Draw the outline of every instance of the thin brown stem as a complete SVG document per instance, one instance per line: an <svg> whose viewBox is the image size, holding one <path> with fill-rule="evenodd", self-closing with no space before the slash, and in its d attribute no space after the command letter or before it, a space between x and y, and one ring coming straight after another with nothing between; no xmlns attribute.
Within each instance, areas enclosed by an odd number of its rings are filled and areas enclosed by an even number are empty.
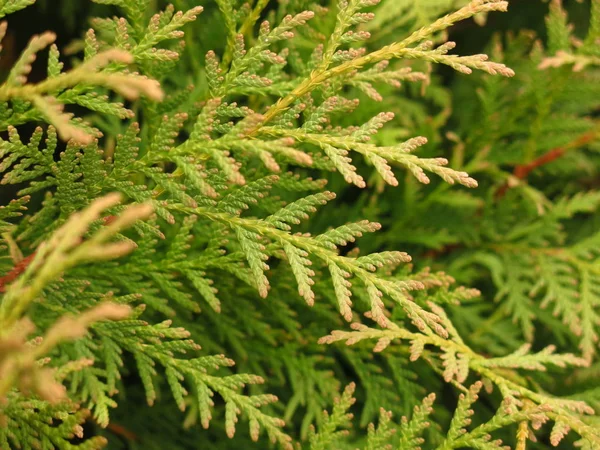
<svg viewBox="0 0 600 450"><path fill-rule="evenodd" d="M558 159L565 155L567 151L583 147L597 138L600 131L599 127L597 127L583 134L573 141L563 146L559 146L536 158L528 163L522 164L518 164L513 171L513 177L519 180L525 180L533 171ZM509 181L501 186L496 195L497 199L502 198L510 187Z"/></svg>
<svg viewBox="0 0 600 450"><path fill-rule="evenodd" d="M19 262L11 269L4 276L0 277L0 293L5 292L7 285L11 283L19 277L26 269L35 256L35 252L34 252L23 259Z"/></svg>

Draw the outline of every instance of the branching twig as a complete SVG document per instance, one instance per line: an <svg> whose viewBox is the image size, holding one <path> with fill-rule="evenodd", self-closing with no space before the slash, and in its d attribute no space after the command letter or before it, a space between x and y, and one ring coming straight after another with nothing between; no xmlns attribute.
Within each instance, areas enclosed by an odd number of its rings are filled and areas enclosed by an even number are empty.
<svg viewBox="0 0 600 450"><path fill-rule="evenodd" d="M525 180L531 172L540 167L548 164L562 157L567 151L580 148L591 142L598 137L599 132L599 128L595 128L578 137L578 138L564 146L557 147L540 156L529 163L523 164L519 164L514 168L512 176L518 180ZM501 186L496 195L497 199L502 198L506 193L508 189L512 187L509 181Z"/></svg>

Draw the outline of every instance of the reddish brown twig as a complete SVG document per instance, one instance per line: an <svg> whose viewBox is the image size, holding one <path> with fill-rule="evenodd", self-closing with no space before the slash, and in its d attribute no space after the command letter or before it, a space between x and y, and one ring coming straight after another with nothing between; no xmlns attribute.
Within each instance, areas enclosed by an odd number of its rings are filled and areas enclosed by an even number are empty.
<svg viewBox="0 0 600 450"><path fill-rule="evenodd" d="M565 154L567 150L582 147L595 139L597 133L594 129L582 135L572 142L563 147L558 147L539 157L527 164L516 166L513 173L518 179L524 179L534 170L539 167L549 163L559 158Z"/></svg>
<svg viewBox="0 0 600 450"><path fill-rule="evenodd" d="M569 150L581 147L593 141L597 136L599 130L595 129L585 133L570 143L564 146L555 148L551 150L530 162L525 164L520 164L515 167L513 171L513 176L519 180L523 180L527 178L531 172L537 168L550 163L561 157ZM508 182L501 186L496 195L496 198L500 198L504 196L506 192L510 187Z"/></svg>
<svg viewBox="0 0 600 450"><path fill-rule="evenodd" d="M537 168L550 163L564 155L567 149L560 147L553 149L530 162L530 163L522 165L518 165L514 168L513 175L519 179L526 179L531 172Z"/></svg>
<svg viewBox="0 0 600 450"><path fill-rule="evenodd" d="M110 423L107 425L107 429L111 431L117 435L122 437L126 439L128 441L136 441L138 440L138 436L134 433L122 426L114 423Z"/></svg>
<svg viewBox="0 0 600 450"><path fill-rule="evenodd" d="M29 264L33 259L35 255L35 251L33 253L26 257L15 265L8 273L0 278L0 293L5 292L6 286L14 281L20 275L25 271Z"/></svg>
<svg viewBox="0 0 600 450"><path fill-rule="evenodd" d="M117 216L113 215L109 215L102 218L102 219L105 225L109 225L110 224L116 220Z"/></svg>

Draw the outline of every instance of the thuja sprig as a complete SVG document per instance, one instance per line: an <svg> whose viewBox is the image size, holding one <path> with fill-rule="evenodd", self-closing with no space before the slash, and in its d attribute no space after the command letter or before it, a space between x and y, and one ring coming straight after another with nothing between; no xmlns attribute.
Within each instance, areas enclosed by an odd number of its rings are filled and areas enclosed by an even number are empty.
<svg viewBox="0 0 600 450"><path fill-rule="evenodd" d="M106 447L107 439L103 436L94 436L89 438L84 435L83 425L90 417L90 411L72 402L49 403L49 402L24 396L17 392L10 392L8 403L4 410L4 415L0 416L2 423L0 430L0 445L4 448L15 448L22 447L24 441L33 448L73 448L81 450L98 450ZM75 437L80 443L74 443Z"/></svg>
<svg viewBox="0 0 600 450"><path fill-rule="evenodd" d="M116 380L121 377L120 369L123 364L122 351L130 352L134 357L146 395L147 403L152 407L158 398L159 380L158 365L162 367L173 397L181 411L189 411L185 422L188 427L199 421L203 428L208 428L213 419L214 393L218 394L225 403L225 431L231 439L235 434L239 415L243 414L248 418L251 438L256 441L264 429L271 440L280 444L282 448L290 448L291 437L280 429L286 424L281 420L265 413L259 408L277 401L277 397L269 394L247 395L242 390L247 386L261 384L265 381L262 377L244 373L217 375L210 373L216 369L234 366L234 361L222 355L203 356L197 355L201 347L190 338L190 332L180 327L174 327L170 320L152 325L136 317L145 309L138 307L130 320L100 323L93 328L93 333L98 336L107 348L99 353L92 339L84 343L100 360L104 359L107 366L110 394L116 393ZM107 408L95 408L94 414L99 424L105 427L110 423Z"/></svg>
<svg viewBox="0 0 600 450"><path fill-rule="evenodd" d="M118 388L130 386L120 376L134 370L150 405L160 398L160 384L169 386L177 408L189 410L187 425L197 420L208 428L214 410L222 407L225 432L233 438L239 414L249 420L251 439L258 440L262 428L283 447L291 447L282 421L266 414L259 408L276 400L272 395L245 395L264 378L239 372L216 377L210 370L225 370L234 363L223 355L201 356L192 334L201 335L207 348L238 354L242 372L249 366L282 382L284 397L296 366L278 360L281 354L297 356L290 337L305 334L301 349L311 352L310 335L327 333L342 317L350 322L364 303L380 329L353 324L354 332L335 332L321 342L375 340L377 352L389 348L384 357L355 370L366 378L379 369L371 385L380 390L392 370L395 383L402 376L403 364L386 354L423 358L441 378L463 392L440 448L501 448L490 434L517 423L519 446L543 421L554 420L549 442L558 445L571 428L590 449L598 446L598 433L591 427L588 404L543 393L529 374L551 367L580 367L589 362L570 354L556 354L553 346L534 352L526 345L503 357L485 357L469 347L458 332L479 318L465 307L465 316L451 322L442 308L423 300L423 296L446 305L461 297L470 300L474 291L429 293L431 286L445 286L449 277L424 271L411 275L406 252L389 251L360 255L346 247L363 234L380 230L380 224L368 221L353 222L313 235L291 231L335 195L308 178L293 182L284 172L296 166L339 171L347 181L363 188L366 184L350 157L359 152L389 185L401 185L391 166L400 164L425 184L431 171L450 183L477 186L465 172L448 169L444 158L419 158L416 152L426 139L419 137L386 145L373 135L394 115L382 112L358 127L336 127L335 115L351 113L359 102L342 98L348 86L358 88L375 100L382 100L372 84L426 80L426 74L388 66L391 59L414 60L447 65L465 74L477 70L511 77L513 71L480 55L452 56L453 42L431 43L448 27L475 14L507 9L504 0L479 0L376 51L357 47L370 36L359 27L374 18L365 8L375 6L376 0L340 0L331 21L316 24L331 29L330 37L315 48L310 62L299 61L313 43L309 40L285 42L316 21L304 2L285 2L267 13L267 0L248 3L220 0L216 3L225 18L227 44L222 63L212 51L206 57L207 90L186 88L161 105L139 101L127 109L122 103L108 101L107 90L132 100L142 95L159 101L161 87L126 70L133 63L148 77L163 80L167 90L203 76L203 71L173 73L182 48L180 27L194 20L202 7L179 13L171 6L152 16L150 0L97 0L123 8L127 17L93 21L99 34L86 33L83 63L63 74L57 47L50 46L47 80L32 85L25 82L34 55L52 40L50 34L35 38L0 89L7 138L0 147L2 183L16 185L23 197L0 209L0 228L8 245L0 287L4 293L0 319L19 354L11 354L2 389L12 412L38 410L44 419L60 418L65 425L56 427L54 441L43 440L49 431L30 418L9 424L37 423L41 446L63 445L85 416L66 408L49 413L46 402L21 408L20 399L32 392L51 401L40 380L58 393L54 380L71 382L71 398L91 408L97 425L107 426ZM581 243L566 262L579 272L581 299L565 286L575 279L562 263L542 276L548 286L537 285L518 299L543 292L580 334L585 357L592 358L597 333L595 255L584 256L597 240ZM132 224L138 251L118 263L101 263L104 256L120 256L134 245L117 230L95 247L88 245L131 210L113 203L90 223L91 232L83 232L69 220L57 233L68 245L47 238L75 211L109 191L119 191L138 204L151 204L158 218ZM431 394L396 428L388 411L381 410L379 427L370 426L365 447L372 450L399 443L399 448L417 448L423 441L434 399ZM310 437L313 448L345 447L350 418L347 412L352 402L352 384ZM430 196L408 181L404 187L408 215L429 215L432 204L480 205L470 194L451 196L441 189ZM465 385L474 376L499 390L505 402L491 420L473 429L469 424L482 384ZM36 129L28 143L22 143L15 125L38 120L54 123L61 137L72 140L59 155L55 127L49 127L46 148L40 149L43 128ZM97 132L59 109L73 102L95 112L90 121L107 132L107 140L95 141ZM309 380L301 387L293 386L287 414L293 424L317 381ZM294 316L295 299L283 296L295 289L309 306L311 324L298 332L303 316ZM99 303L108 299L127 304L142 299L149 306L144 319L168 315L184 326L173 326L171 321L149 323L140 317L145 308ZM316 377L332 368L342 378L350 372L310 355L323 369L301 371ZM190 65L198 69L201 53L188 36ZM542 270L561 248L535 254ZM31 196L37 212L25 221L18 218ZM426 245L460 238L432 231ZM30 1L0 2L0 15ZM35 333L25 319L30 311L42 338L26 342ZM41 240L54 246L50 252L44 244L25 259L19 247L34 249ZM33 365L63 365L48 377ZM367 415L374 412L371 387L365 389ZM272 302L262 302L240 281L255 288L262 298L272 291ZM263 12L274 25L264 22L254 37L254 25ZM76 268L65 261L81 264L92 258L98 266ZM275 258L289 263L270 272L269 265ZM271 96L280 100L260 115ZM200 312L198 295L212 307ZM137 117L138 123L123 125L120 119ZM25 432L16 442L36 442ZM599 27L592 23L590 34L596 41ZM292 202L294 192L312 192ZM251 351L242 342L257 337ZM427 374L419 374L418 382L428 386ZM58 318L69 309L80 316ZM349 351L344 354L355 361L361 358ZM457 149L457 167L465 155ZM323 271L332 282L322 284ZM306 414L303 427L315 416ZM202 95L205 103L191 105ZM592 52L587 38L584 52Z"/></svg>
<svg viewBox="0 0 600 450"><path fill-rule="evenodd" d="M0 18L20 10L35 3L35 0L2 0L0 3Z"/></svg>
<svg viewBox="0 0 600 450"><path fill-rule="evenodd" d="M134 61L139 64L146 74L160 78L173 69L175 63L179 58L185 42L181 40L186 34L180 29L187 24L196 20L198 15L203 11L203 6L197 6L185 11L175 11L174 5L168 5L164 10L153 15L146 24L144 12L147 6L140 3L134 7L139 9L128 8L130 2L118 2L119 6L124 9L126 17L107 19L96 18L91 21L94 28L87 31L84 49L86 58L98 52L99 48L107 44L128 52L132 55ZM97 41L95 28L101 40Z"/></svg>
<svg viewBox="0 0 600 450"><path fill-rule="evenodd" d="M111 241L114 236L137 221L149 217L153 208L147 204L131 206L112 222L93 234L89 239L83 240L84 236L91 224L99 219L103 211L119 203L120 199L119 194L113 194L96 200L85 210L72 216L49 240L41 244L35 252L35 256L31 261L24 273L12 284L7 288L0 305L0 322L4 331L10 329L42 291L44 287L66 270L84 262L116 258L130 252L136 246L131 240Z"/></svg>
<svg viewBox="0 0 600 450"><path fill-rule="evenodd" d="M207 65L208 73L215 87L212 91L213 97L222 97L237 86L242 85L254 86L259 88L268 86L272 82L267 78L258 76L249 72L250 69L258 66L265 60L278 64L285 62L280 56L270 54L269 47L275 43L293 38L294 34L292 30L303 25L315 16L312 11L304 11L294 16L290 15L286 16L278 26L271 30L269 22L263 22L260 29L260 33L257 42L246 51L244 35L240 34L236 35L233 42L234 53L235 59L223 77L218 66L215 53L211 51L207 55Z"/></svg>
<svg viewBox="0 0 600 450"><path fill-rule="evenodd" d="M289 94L281 99L267 111L261 123L252 130L250 134L257 133L261 126L268 123L288 108L296 101L328 80L361 68L366 65L397 58L421 59L425 58L431 61L449 65L458 70L465 72L469 72L471 68L482 70L492 74L500 74L506 76L513 76L514 72L502 64L487 61L487 55L476 55L469 57L462 57L446 56L447 51L454 45L448 42L437 49L431 50L429 42L423 43L427 37L451 27L455 23L466 19L482 12L497 11L507 11L508 2L501 0L474 0L463 8L436 21L432 24L416 31L404 40L388 45L378 50L342 63L336 66L331 67L327 59L321 68L314 71ZM354 1L358 6L363 2ZM410 47L415 44L421 44L416 47ZM377 2L365 2L371 4ZM333 46L338 47L334 42Z"/></svg>
<svg viewBox="0 0 600 450"><path fill-rule="evenodd" d="M589 363L584 359L571 354L554 354L554 348L550 347L538 353L529 354L529 346L524 347L513 354L497 358L487 358L474 352L460 338L439 307L430 304L434 311L444 318L443 325L449 329L449 338L426 333L421 334L412 332L391 322L386 329L376 329L355 322L352 327L355 331L334 331L330 335L320 339L320 343L329 344L344 340L348 346L364 340L378 340L373 350L379 352L384 350L395 340L410 341L410 359L414 361L427 351L427 361L435 368L439 363L431 357L438 356L445 381L463 383L467 378L469 371L475 372L483 379L497 386L508 404L512 420L522 402L530 401L539 406L538 413L554 421L556 430L571 429L580 435L582 440L592 447L600 445L600 434L585 422L582 415L595 413L585 402L553 397L549 394L536 392L535 388L518 382L510 371L515 369L528 370L545 370L546 366L553 365L561 367L570 366L585 366ZM449 434L444 448L454 448L466 445L467 440L476 436L468 436L459 439L457 434L453 437ZM567 432L554 433L556 446ZM441 354L429 356L428 346L437 349ZM516 418L515 423L526 419L528 411L522 410L524 418ZM483 425L476 433L477 436L486 429ZM504 423L504 419L499 417L497 421L492 423Z"/></svg>
<svg viewBox="0 0 600 450"><path fill-rule="evenodd" d="M335 399L333 410L330 415L327 411L323 411L323 422L317 433L313 426L311 428L309 438L310 450L324 450L331 447L339 438L348 434L348 431L343 429L350 426L353 415L347 412L356 400L353 396L354 391L356 386L352 383L346 387L343 393L340 397ZM342 427L342 431L337 429Z"/></svg>
<svg viewBox="0 0 600 450"><path fill-rule="evenodd" d="M391 252L377 253L358 258L340 255L337 250L337 246L366 232L378 230L380 225L366 222L344 226L314 238L298 234L292 234L279 224L283 220L294 223L293 208L307 208L300 202L290 204L288 219L285 213L279 213L277 220L273 217L262 220L241 217L206 208L185 209L180 206L176 209L223 223L234 230L256 280L256 286L260 295L265 297L269 289L269 282L264 273L270 267L264 262L270 257L265 253L267 242L272 242L281 246L287 255L299 285L299 292L311 306L315 300L310 290L313 274L308 256L318 259L329 267L333 279L341 314L349 321L352 316L348 289L351 285L349 278L353 276L367 289L372 319L383 325L388 323L382 298L385 294L404 309L413 322L420 328L434 331L444 336L448 333L440 324L441 320L436 314L426 311L408 297L408 291L421 289L425 286L420 282L411 280L389 280L374 273L379 267L410 261L410 257L402 252ZM319 204L328 198L321 196ZM329 199L333 198L329 192Z"/></svg>
<svg viewBox="0 0 600 450"><path fill-rule="evenodd" d="M420 404L414 406L411 417L403 416L398 424L393 421L392 413L382 409L380 410L378 427L370 423L367 442L361 448L365 450L385 449L420 450L424 443L437 450L446 450L464 448L478 448L494 450L508 449L500 439L493 439L492 433L518 423L531 423L536 430L548 420L546 413L551 410L550 405L544 404L515 411L514 399L506 398L492 417L474 428L470 427L475 412L472 408L476 406L483 383L478 380L461 393L444 438L439 445L433 446L434 442L425 437L425 431L431 427L433 421L434 403L437 397L433 392L425 397ZM340 448L348 439L353 414L347 412L356 400L352 396L356 385L349 384L340 398L335 400L334 407L330 416L325 410L323 421L318 433L312 427L309 439L311 450L330 448ZM553 440L553 445L559 443Z"/></svg>
<svg viewBox="0 0 600 450"><path fill-rule="evenodd" d="M66 73L53 72L52 76L41 82L29 85L26 78L31 70L31 65L36 58L36 54L54 42L56 38L54 33L48 32L31 38L29 44L11 70L6 81L0 87L0 101L18 100L30 102L38 113L46 120L55 126L61 137L65 140L72 139L83 144L88 144L94 139L94 135L72 122L72 115L64 112L64 105L57 96L64 91L79 85L108 87L129 99L134 99L144 95L155 100L162 99L163 94L157 82L141 76L132 74L103 72L102 69L114 62L125 64L133 62L131 55L126 52L113 49L99 54ZM7 25L3 22L0 26L0 36L4 35ZM56 49L52 48L50 64L58 66L57 60L52 63L52 58ZM30 119L35 118L35 114Z"/></svg>
<svg viewBox="0 0 600 450"><path fill-rule="evenodd" d="M267 126L283 115L289 114L291 119L305 108L304 103L294 104L308 97L314 91L337 78L347 78L347 84L355 84L375 96L368 80L397 84L399 79L408 78L408 73L381 72L389 60L397 58L425 60L449 65L459 71L469 73L473 69L483 70L493 74L512 76L513 72L502 64L487 61L487 55L459 56L447 54L455 45L450 41L434 49L426 38L480 12L506 11L507 2L496 0L476 0L458 11L422 28L403 40L367 54L357 52L338 58L340 45L355 41L354 37L360 34L347 31L352 25L373 19L371 14L359 11L374 4L378 1L346 0L339 2L335 28L316 65L306 76L294 80L295 87L262 115L250 113L235 128L235 139L217 139L210 144L240 149L244 137L292 137L296 140L320 147L336 169L340 171L346 180L363 188L365 181L357 174L347 155L348 150L362 153L389 184L396 185L397 181L391 170L390 162L405 166L423 183L430 181L423 170L434 172L450 183L458 182L470 187L476 186L476 182L465 173L445 168L447 161L443 158L421 159L413 155L407 154L406 150L424 143L423 138L416 138L399 147L380 147L366 143L364 137L353 134L337 137L331 130L317 135L288 127ZM273 43L293 36L292 29L302 25L314 16L308 10L294 16L287 16L278 27L271 30L268 21L262 24L258 41L246 52L244 36L238 35L235 39L235 60L225 74L213 51L208 53L207 60L212 95L216 101L239 88L259 90L271 86L272 80L255 73ZM208 151L205 141L202 146L195 144L195 133L178 151L196 148L201 151ZM243 147L245 151L262 144L261 138L250 142ZM267 58L274 64L285 62L278 55ZM391 120L384 114L373 119L373 123ZM264 146L261 155L265 156L276 148ZM218 158L223 168L228 158ZM362 67L375 64L372 69L361 71ZM267 167L277 167L270 158ZM232 176L236 170L228 164ZM213 158L221 154L212 152ZM423 78L414 74L413 79ZM322 107L329 103L327 99Z"/></svg>
<svg viewBox="0 0 600 450"><path fill-rule="evenodd" d="M393 186L398 186L398 181L389 165L389 161L407 168L421 183L428 184L430 181L424 171L432 172L451 184L457 183L470 187L477 187L477 182L466 173L450 169L444 166L449 162L444 158L420 158L410 152L426 143L427 139L423 137L416 137L397 145L384 147L369 143L370 136L384 123L392 119L394 114L388 113L383 113L374 118L370 124L365 124L366 130L358 130L351 134L338 136L324 133L320 134L306 132L300 129L296 130L282 129L268 127L262 128L260 133L277 137L289 136L299 141L322 148L338 171L342 174L347 181L361 187L367 186L362 177L355 172L355 167L350 164L350 158L346 157L349 150L362 154L367 160L371 162L377 171L387 183Z"/></svg>
<svg viewBox="0 0 600 450"><path fill-rule="evenodd" d="M27 316L27 311L46 286L67 270L85 262L116 258L130 252L135 245L129 240L110 242L114 236L137 221L148 217L152 210L148 205L136 205L130 207L111 223L84 240L85 235L90 227L106 209L115 206L120 200L119 194L99 198L85 210L72 216L50 239L39 246L27 268L14 282L7 287L0 306L0 342L10 350L2 353L0 399L5 397L10 389L18 382L21 392L33 390L43 398L55 402L66 399L66 393L63 387L52 379L53 370L38 367L37 361L47 354L61 342L82 337L90 325L101 320L126 318L130 311L129 306L107 303L101 304L75 317L64 316L46 331L41 342L34 346L27 346L27 338L36 329L33 323Z"/></svg>
<svg viewBox="0 0 600 450"><path fill-rule="evenodd" d="M4 329L6 334L0 338L0 345L8 349L3 352L0 358L1 367L0 374L2 378L0 384L0 401L5 402L7 394L15 387L21 392L27 394L33 393L42 399L51 403L59 403L68 399L65 387L56 380L56 369L42 367L43 359L62 342L79 339L84 336L91 325L97 322L105 320L120 320L126 318L132 310L127 306L107 302L99 304L94 307L75 316L66 315L57 320L34 344L27 342L36 329L32 321L27 317L20 318L9 328ZM93 361L80 360L81 367L90 365Z"/></svg>
<svg viewBox="0 0 600 450"><path fill-rule="evenodd" d="M600 8L597 1L592 1L590 24L588 34L583 42L578 43L573 34L573 27L567 22L568 18L561 1L555 0L550 4L550 12L546 20L550 35L549 38L550 49L554 54L546 57L540 62L538 67L543 70L552 67L560 67L565 65L572 66L573 72L579 72L590 66L600 66L600 56L598 56L598 40L600 33L597 23L600 19Z"/></svg>

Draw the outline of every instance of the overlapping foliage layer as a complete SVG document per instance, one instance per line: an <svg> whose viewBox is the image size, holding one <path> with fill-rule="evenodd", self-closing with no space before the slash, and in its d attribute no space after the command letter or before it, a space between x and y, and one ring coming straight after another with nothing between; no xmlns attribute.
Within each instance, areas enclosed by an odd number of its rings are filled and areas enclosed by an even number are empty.
<svg viewBox="0 0 600 450"><path fill-rule="evenodd" d="M0 448L141 448L476 449L572 447L600 449L598 337L600 333L600 252L598 171L600 88L600 0L577 6L586 23L574 28L560 0L550 1L544 37L525 30L493 36L486 54L465 54L449 37L454 26L474 21L480 26L510 6L503 0L202 1L94 0L95 5L64 1L64 15L93 11L89 29L62 51L51 31L33 37L8 68L0 93ZM35 0L0 0L0 17L32 5ZM0 23L0 37L10 36L10 24ZM45 75L32 77L42 61Z"/></svg>

